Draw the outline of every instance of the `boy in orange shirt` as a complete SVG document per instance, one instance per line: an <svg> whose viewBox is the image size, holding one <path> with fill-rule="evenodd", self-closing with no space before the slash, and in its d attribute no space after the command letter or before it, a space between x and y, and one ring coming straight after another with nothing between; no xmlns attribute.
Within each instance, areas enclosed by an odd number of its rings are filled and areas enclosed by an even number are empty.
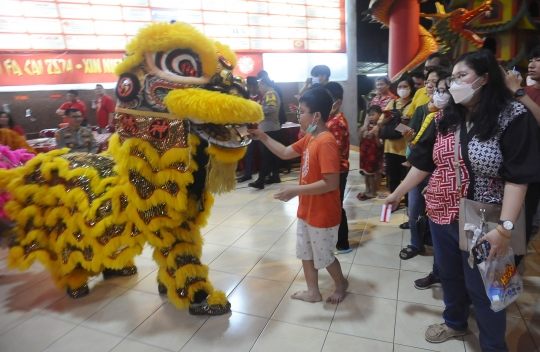
<svg viewBox="0 0 540 352"><path fill-rule="evenodd" d="M342 273L340 263L334 255L341 218L341 205L339 187L340 176L339 153L335 138L327 129L326 124L334 101L326 89L313 89L303 94L299 100L298 118L302 129L307 133L301 140L287 147L272 139L260 130L250 130L253 139L261 141L276 155L285 160L302 156L300 185L280 189L273 197L285 202L299 195L297 238L296 252L298 258L302 260L308 290L296 292L290 298L313 302L321 301L322 297L318 285L318 270L326 268L335 282L335 289L325 301L336 304L343 300L348 284Z"/></svg>

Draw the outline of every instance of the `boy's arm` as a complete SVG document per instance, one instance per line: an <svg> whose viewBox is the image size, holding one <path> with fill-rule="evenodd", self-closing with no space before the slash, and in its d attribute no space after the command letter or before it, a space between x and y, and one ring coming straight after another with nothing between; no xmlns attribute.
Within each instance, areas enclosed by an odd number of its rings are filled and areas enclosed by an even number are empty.
<svg viewBox="0 0 540 352"><path fill-rule="evenodd" d="M285 147L284 145L276 141L271 138L265 133L258 129L253 130L248 130L254 140L259 140L274 154L283 160L287 160L295 158L300 156L301 154L298 153L290 146Z"/></svg>
<svg viewBox="0 0 540 352"><path fill-rule="evenodd" d="M279 190L274 196L275 199L281 200L286 202L296 196L301 195L314 195L326 193L334 190L338 188L340 180L339 177L339 173L327 173L323 175L323 179L318 181L311 184L305 185L294 186L282 189Z"/></svg>

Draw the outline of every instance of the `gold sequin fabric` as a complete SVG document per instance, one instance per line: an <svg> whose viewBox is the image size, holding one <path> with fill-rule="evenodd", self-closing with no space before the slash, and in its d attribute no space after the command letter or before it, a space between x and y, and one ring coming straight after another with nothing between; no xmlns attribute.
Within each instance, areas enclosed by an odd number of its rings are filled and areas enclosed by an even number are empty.
<svg viewBox="0 0 540 352"><path fill-rule="evenodd" d="M153 117L149 111L146 116L144 111L139 111L140 115L121 113L116 116L117 121L119 121L117 131L122 142L130 138L136 138L150 143L160 156L172 148L188 148L188 143L187 139L189 131L188 121L184 120L162 117Z"/></svg>
<svg viewBox="0 0 540 352"><path fill-rule="evenodd" d="M97 154L83 153L78 152L63 155L62 157L70 162L68 167L72 170L78 168L85 168L95 170L100 178L105 178L117 175L113 170L114 165L115 167L115 162L112 156L108 155Z"/></svg>

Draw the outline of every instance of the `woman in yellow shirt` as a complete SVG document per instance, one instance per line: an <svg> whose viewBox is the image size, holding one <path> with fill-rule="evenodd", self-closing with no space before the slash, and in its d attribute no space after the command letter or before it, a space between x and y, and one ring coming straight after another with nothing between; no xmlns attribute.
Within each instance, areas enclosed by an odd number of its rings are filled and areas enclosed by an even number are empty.
<svg viewBox="0 0 540 352"><path fill-rule="evenodd" d="M378 126L381 130L381 138L386 136L384 143L384 153L386 164L386 172L390 191L394 192L406 175L407 169L402 165L406 160L406 156L407 142L400 132L394 131L395 128L400 122L407 125L410 120L408 112L412 98L415 93L414 81L408 76L403 76L398 80L397 91L399 98L388 103L384 110L394 112L391 116L379 118ZM397 121L396 116L401 114L401 121ZM387 133L383 133L385 129Z"/></svg>

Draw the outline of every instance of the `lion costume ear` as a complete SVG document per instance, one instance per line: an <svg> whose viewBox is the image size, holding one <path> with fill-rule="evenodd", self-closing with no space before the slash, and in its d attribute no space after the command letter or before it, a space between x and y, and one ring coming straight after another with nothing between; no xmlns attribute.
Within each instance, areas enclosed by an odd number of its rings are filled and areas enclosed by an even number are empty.
<svg viewBox="0 0 540 352"><path fill-rule="evenodd" d="M182 49L188 49L197 54L202 64L203 70L203 74L207 77L212 77L215 72L216 65L218 61L217 53L218 51L215 45L215 41L207 37L190 24L179 22L171 24L164 22L158 22L149 25L141 29L137 34L126 46L126 57L115 67L115 74L119 76L124 73L131 72L145 60L144 54L147 52L166 52L170 50L178 48L180 42ZM225 56L231 56L232 51L227 47ZM233 59L234 65L236 64L236 58ZM231 58L226 58L231 62Z"/></svg>
<svg viewBox="0 0 540 352"><path fill-rule="evenodd" d="M229 46L218 41L214 41L214 44L216 48L218 53L219 53L228 61L229 61L232 67L231 70L235 68L237 63L237 59L236 55L231 49Z"/></svg>

